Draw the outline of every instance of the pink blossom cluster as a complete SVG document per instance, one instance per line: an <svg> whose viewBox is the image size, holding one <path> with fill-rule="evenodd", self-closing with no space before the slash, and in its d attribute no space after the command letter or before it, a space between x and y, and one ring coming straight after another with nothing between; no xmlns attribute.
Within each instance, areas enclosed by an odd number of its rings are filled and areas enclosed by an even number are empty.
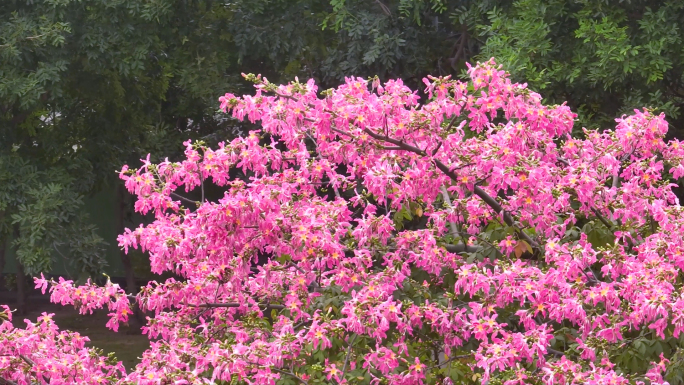
<svg viewBox="0 0 684 385"><path fill-rule="evenodd" d="M0 360L0 380L10 384L29 385L37 383L62 385L85 384L104 384L117 382L126 371L122 364L102 355L99 351L85 346L89 339L76 333L59 330L51 315L43 313L36 323L26 320L26 327L22 329L13 327L11 310L5 305L0 305Z"/></svg>
<svg viewBox="0 0 684 385"><path fill-rule="evenodd" d="M49 284L50 298L51 302L63 305L72 305L78 308L81 314L92 314L94 310L106 307L113 312L108 314L110 318L106 326L114 331L118 331L119 323L128 321L129 315L133 314L128 297L118 284L114 284L108 279L104 287L96 285L88 279L85 285L75 286L73 281L65 280L61 277L56 281L52 280L47 281L41 273L41 278L34 278L36 289L40 289L44 295Z"/></svg>
<svg viewBox="0 0 684 385"><path fill-rule="evenodd" d="M124 384L212 384L236 381L259 385L287 381L306 385L316 382L391 384L463 383L532 384L665 384L671 361L656 353L649 368L636 370L618 364L638 342L678 339L684 328L684 303L681 274L684 264L684 214L670 182L684 175L684 147L678 140L663 141L668 128L664 116L645 109L617 119L615 130L584 130L580 138L570 137L576 115L565 105L545 106L540 95L512 81L492 60L470 68L467 83L446 77L425 79L427 102L397 79L386 83L352 77L336 89L319 92L313 81L276 85L259 76L245 75L256 84L256 95L239 97L228 93L220 99L222 109L238 119L259 123L262 129L213 148L187 141L184 161L144 162L140 169L122 169L121 176L130 192L137 196L136 211L155 214L155 222L126 232L118 238L121 248L139 248L149 254L153 273L171 272L177 277L146 285L135 301L150 316L144 330L154 342L133 372L106 381ZM108 306L113 329L131 313L127 295L115 285L74 287L70 281L51 282L52 301L79 306L82 311ZM182 195L208 183L225 188L221 199L189 203ZM22 368L0 365L0 375L19 377ZM229 171L238 167L247 178L231 180ZM36 286L45 288L48 282L40 278Z"/></svg>

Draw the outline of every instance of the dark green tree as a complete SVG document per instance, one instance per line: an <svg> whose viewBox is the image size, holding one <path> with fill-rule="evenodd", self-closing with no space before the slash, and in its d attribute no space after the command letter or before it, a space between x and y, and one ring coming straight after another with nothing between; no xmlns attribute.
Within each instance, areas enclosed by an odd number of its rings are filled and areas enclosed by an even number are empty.
<svg viewBox="0 0 684 385"><path fill-rule="evenodd" d="M241 79L240 72L261 72L277 81L299 76L316 78L325 85L333 85L349 75L411 78L416 83L436 66L447 66L440 72L447 73L453 65L440 56L450 40L441 38L449 26L432 18L439 9L407 8L408 3L388 5L378 2L331 3L309 0L241 0L227 3L209 0L112 0L108 1L40 0L28 2L8 0L0 9L0 150L3 172L12 181L28 167L33 171L22 178L21 189L9 188L2 197L3 218L2 239L11 239L20 262L28 274L49 270L56 245L46 233L33 229L31 217L46 217L52 231L62 236L60 245L82 244L65 236L76 217L86 226L87 220L79 216L81 198L102 188L115 178L114 170L146 153L168 154L181 149L177 144L188 137L217 141L240 133L240 126L216 112L216 98L225 91L239 92L249 86ZM101 271L102 261L95 262L66 250L80 273L91 275ZM34 197L57 195L63 197L48 204ZM36 193L50 187L50 195Z"/></svg>
<svg viewBox="0 0 684 385"><path fill-rule="evenodd" d="M645 105L665 112L675 129L673 133L681 137L683 133L681 107L684 102L684 24L684 3L679 1L545 0L519 0L512 2L492 2L455 9L451 15L456 23L468 26L469 33L482 41L476 58L482 60L494 57L519 80L523 79L552 102L560 103L566 101L580 113L578 129L582 126L594 128L611 126L615 117Z"/></svg>
<svg viewBox="0 0 684 385"><path fill-rule="evenodd" d="M220 122L213 118L215 106L207 102L210 94L214 101L219 90L226 88L231 78L215 68L225 68L224 58L217 53L231 50L219 49L222 40L212 37L196 38L197 31L210 35L225 26L215 21L211 29L202 25L211 2L162 1L158 2L131 1L7 1L0 9L0 135L0 172L3 184L0 192L1 234L3 253L8 239L18 258L20 273L34 274L40 271L49 271L55 255L63 252L81 275L93 275L103 271L102 242L81 212L83 197L99 190L116 178L115 170L128 159L178 141L173 136L192 136L193 132L213 132ZM211 43L211 57L203 60L204 41Z"/></svg>
<svg viewBox="0 0 684 385"><path fill-rule="evenodd" d="M679 2L588 0L520 0L512 2L489 0L330 0L239 0L228 2L209 0L36 0L30 2L7 0L0 9L0 151L2 174L14 179L21 167L30 167L40 177L26 178L22 189L6 189L2 196L2 239L16 238L11 246L51 248L47 235L32 230L23 214L67 212L54 227L69 226L77 220L87 227L88 220L79 215L81 198L103 188L114 188L115 170L147 153L168 155L183 149L177 144L188 138L215 142L240 134L244 127L216 112L216 97L226 92L241 93L251 87L241 79L241 72L259 72L275 81L313 77L324 87L335 86L347 75L403 79L416 88L424 75L460 75L468 61L496 58L519 80L526 80L552 102L568 101L581 115L577 127L608 127L615 116L643 105L664 110L675 128L681 127L680 105L683 99L681 25L684 12ZM29 273L49 269L48 251L17 253ZM30 200L29 191L40 191L50 185L73 199L54 201L49 205ZM101 265L60 249L69 255L80 272L93 275ZM33 205L20 212L20 204ZM62 239L65 245L80 243Z"/></svg>

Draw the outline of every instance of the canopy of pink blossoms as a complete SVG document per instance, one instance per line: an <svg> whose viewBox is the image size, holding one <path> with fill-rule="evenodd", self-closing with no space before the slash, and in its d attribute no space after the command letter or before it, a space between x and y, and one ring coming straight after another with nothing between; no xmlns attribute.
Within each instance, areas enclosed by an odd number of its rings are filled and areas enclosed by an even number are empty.
<svg viewBox="0 0 684 385"><path fill-rule="evenodd" d="M236 118L257 124L261 129L213 148L187 141L184 161L145 164L139 169L120 172L129 191L137 196L136 211L154 214L155 222L120 235L120 246L148 251L154 273L172 272L179 278L150 283L133 299L115 285L75 287L72 282L36 279L37 286L51 291L53 301L78 306L83 311L107 306L113 329L131 314L131 300L150 315L145 331L153 341L138 367L129 374L119 365L89 356L80 336L58 332L48 317L20 331L3 322L0 337L0 377L17 384L41 383L200 384L240 382L258 385L330 382L404 385L464 381L486 384L662 384L669 360L662 356L641 372L617 366L619 354L646 334L656 339L678 338L684 329L681 270L684 266L684 215L669 180L684 177L684 146L678 140L663 141L668 128L664 116L645 110L617 119L615 130L584 131L580 138L570 137L575 116L566 105L544 106L540 95L510 81L493 61L470 68L467 83L447 78L426 78L426 102L401 82L350 78L336 89L319 92L313 81L277 86L258 76L246 76L256 84L255 96L221 96L221 108ZM209 183L224 187L226 195L215 201L190 202L181 195ZM241 179L229 178L236 167L248 177ZM46 349L25 348L30 341ZM269 261L257 266L259 256L267 256Z"/></svg>

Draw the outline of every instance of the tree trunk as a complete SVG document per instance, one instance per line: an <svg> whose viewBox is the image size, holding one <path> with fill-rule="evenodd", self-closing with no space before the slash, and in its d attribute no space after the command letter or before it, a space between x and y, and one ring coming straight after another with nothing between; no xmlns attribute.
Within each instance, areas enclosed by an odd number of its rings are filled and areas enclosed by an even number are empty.
<svg viewBox="0 0 684 385"><path fill-rule="evenodd" d="M25 273L24 268L18 257L15 254L15 258L17 263L16 285L17 291L17 309L19 315L25 315L27 312L26 304L27 294L26 276ZM13 233L13 237L16 241L20 236L20 231L19 226L15 223Z"/></svg>
<svg viewBox="0 0 684 385"><path fill-rule="evenodd" d="M4 270L6 262L6 247L7 237L3 235L0 235L0 291L5 290ZM0 223L4 220L5 215L5 211L0 211Z"/></svg>
<svg viewBox="0 0 684 385"><path fill-rule="evenodd" d="M26 277L23 266L18 260L17 263L17 276L16 280L17 288L17 309L19 315L25 315L27 312L27 306L26 302L27 296L27 292Z"/></svg>
<svg viewBox="0 0 684 385"><path fill-rule="evenodd" d="M134 270L130 258L123 249L120 252L120 256L124 269L126 281L126 291L131 294L137 294L140 288L136 286ZM125 195L124 187L122 183L119 183L117 188L118 192L117 197L118 204L117 217L117 230L120 235L124 232L124 216L126 207L124 199Z"/></svg>
<svg viewBox="0 0 684 385"><path fill-rule="evenodd" d="M139 292L139 288L136 284L134 271L130 257L122 248L120 251L120 256L124 269L126 281L126 292L134 295ZM125 196L126 192L123 184L119 183L117 187L117 201L118 205L117 216L117 230L120 235L124 232L124 217L126 208L125 201ZM145 325L145 316L135 302L132 306L133 313L135 318L141 326Z"/></svg>
<svg viewBox="0 0 684 385"><path fill-rule="evenodd" d="M6 251L6 239L4 236L0 242L0 291L5 290L4 270L6 262L6 257L5 259Z"/></svg>

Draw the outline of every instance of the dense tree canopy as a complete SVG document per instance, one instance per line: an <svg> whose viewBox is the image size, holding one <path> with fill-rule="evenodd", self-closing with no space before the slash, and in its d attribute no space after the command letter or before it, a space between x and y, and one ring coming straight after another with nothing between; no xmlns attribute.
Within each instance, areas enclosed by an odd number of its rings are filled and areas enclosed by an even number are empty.
<svg viewBox="0 0 684 385"><path fill-rule="evenodd" d="M684 94L684 32L681 27L684 22L684 4L679 1L615 1L593 0L574 1L554 0L519 0L512 2L483 2L453 13L467 28L472 37L481 41L477 58L484 60L493 56L511 72L516 80L528 82L531 86L543 92L549 101L559 103L566 101L578 111L581 124L575 128L579 134L582 126L597 128L609 127L615 117L643 106L650 106L666 113L675 130L670 133L681 137L684 128L681 111Z"/></svg>

